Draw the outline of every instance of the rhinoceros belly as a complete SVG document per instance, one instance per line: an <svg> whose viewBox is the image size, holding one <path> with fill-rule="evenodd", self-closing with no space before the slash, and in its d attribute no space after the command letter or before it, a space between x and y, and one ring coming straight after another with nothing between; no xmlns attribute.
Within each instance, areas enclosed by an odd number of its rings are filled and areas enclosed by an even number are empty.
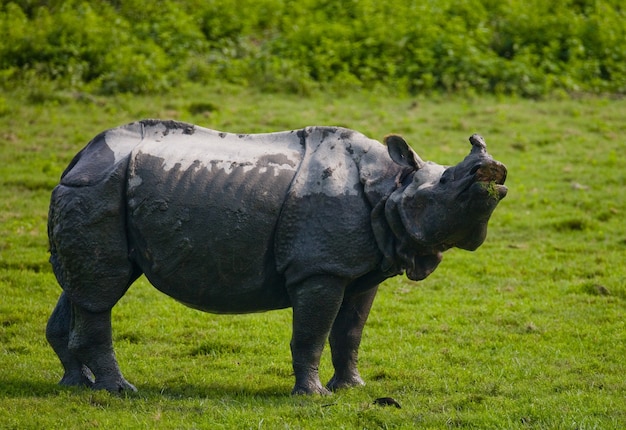
<svg viewBox="0 0 626 430"><path fill-rule="evenodd" d="M154 131L153 136L148 135L132 154L128 174L128 216L131 257L136 261L153 285L165 293L190 306L210 312L231 313L259 311L290 306L282 275L277 273L273 249L275 229L286 194L300 163L302 146L295 132L260 135L233 135L196 128L192 133L176 130Z"/></svg>

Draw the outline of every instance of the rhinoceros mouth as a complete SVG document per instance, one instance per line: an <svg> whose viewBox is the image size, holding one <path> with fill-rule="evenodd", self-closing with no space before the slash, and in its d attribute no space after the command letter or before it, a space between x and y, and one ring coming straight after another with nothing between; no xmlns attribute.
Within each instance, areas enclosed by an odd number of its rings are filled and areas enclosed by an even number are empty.
<svg viewBox="0 0 626 430"><path fill-rule="evenodd" d="M508 190L504 184L506 180L507 172L506 167L502 164L496 161L494 161L487 163L479 163L470 170L470 174L473 178L472 182L467 188L490 197L500 200L505 197Z"/></svg>

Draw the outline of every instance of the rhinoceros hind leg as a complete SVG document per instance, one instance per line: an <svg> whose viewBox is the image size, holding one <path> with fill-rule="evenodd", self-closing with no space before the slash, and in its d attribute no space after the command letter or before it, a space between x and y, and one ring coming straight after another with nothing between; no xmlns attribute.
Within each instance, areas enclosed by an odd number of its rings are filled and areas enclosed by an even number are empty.
<svg viewBox="0 0 626 430"><path fill-rule="evenodd" d="M333 391L338 389L361 385L365 384L357 369L358 359L358 350L360 345L363 329L368 317L374 299L377 292L377 286L360 294L346 297L343 302L333 325L329 339L331 348L332 359L335 372L326 387Z"/></svg>
<svg viewBox="0 0 626 430"><path fill-rule="evenodd" d="M97 389L104 389L110 392L117 393L127 390L136 391L136 388L123 377L119 368L112 345L111 320L111 310L94 313L73 304L73 319L70 330L69 339L69 349L80 362L84 364L93 374L95 381L92 388Z"/></svg>
<svg viewBox="0 0 626 430"><path fill-rule="evenodd" d="M346 283L341 279L328 276L320 276L305 280L296 286L290 288L290 294L293 310L293 331L291 345L293 367L296 382L292 394L330 394L329 390L322 385L319 379L318 368L323 348L342 301Z"/></svg>
<svg viewBox="0 0 626 430"><path fill-rule="evenodd" d="M94 377L91 371L79 361L76 357L69 349L69 340L70 324L72 317L72 306L65 293L62 293L54 310L48 321L46 329L46 338L58 356L64 368L64 375L59 383L60 385L71 386L86 386L91 387L94 382Z"/></svg>

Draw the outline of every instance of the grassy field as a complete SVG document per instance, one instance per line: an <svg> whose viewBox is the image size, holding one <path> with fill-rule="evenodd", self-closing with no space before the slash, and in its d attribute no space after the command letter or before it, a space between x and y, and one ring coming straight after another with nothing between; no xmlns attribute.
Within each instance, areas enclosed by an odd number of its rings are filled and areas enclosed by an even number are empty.
<svg viewBox="0 0 626 430"><path fill-rule="evenodd" d="M0 296L0 428L208 428L213 429L406 428L614 429L626 427L626 260L626 100L598 99L539 101L486 98L400 99L369 94L335 97L270 96L235 88L183 88L174 95L102 98L71 94L54 95L17 93L0 95ZM154 290L141 278L113 310L114 341L122 371L140 391L122 396L56 386L63 370L44 336L45 324L60 292L48 263L46 223L49 194L72 156L101 130L146 117L173 118L227 131L256 132L290 129L316 124L347 126L378 139L391 132L403 134L422 158L445 164L456 164L469 152L468 136L477 131L485 137L492 155L507 165L509 194L493 215L486 243L474 253L450 250L434 275L417 284L401 276L388 281L381 289L364 334L360 369L368 385L325 397L293 397L289 346L291 310L240 316L218 316L190 310ZM324 382L332 375L330 356L326 349L320 369ZM374 398L393 397L402 408L374 406Z"/></svg>

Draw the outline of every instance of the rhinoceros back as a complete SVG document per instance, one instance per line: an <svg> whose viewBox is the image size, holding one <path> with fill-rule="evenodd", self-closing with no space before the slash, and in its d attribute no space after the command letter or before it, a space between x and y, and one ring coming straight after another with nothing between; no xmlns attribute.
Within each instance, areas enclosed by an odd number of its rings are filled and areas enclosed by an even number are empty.
<svg viewBox="0 0 626 430"><path fill-rule="evenodd" d="M172 127L159 121L143 128L143 141L132 150L127 175L127 214L131 256L154 285L167 294L193 307L220 313L255 311L289 306L289 302L281 276L276 269L273 249L275 230L287 192L300 165L304 148L297 131L250 135L223 133L198 127Z"/></svg>

